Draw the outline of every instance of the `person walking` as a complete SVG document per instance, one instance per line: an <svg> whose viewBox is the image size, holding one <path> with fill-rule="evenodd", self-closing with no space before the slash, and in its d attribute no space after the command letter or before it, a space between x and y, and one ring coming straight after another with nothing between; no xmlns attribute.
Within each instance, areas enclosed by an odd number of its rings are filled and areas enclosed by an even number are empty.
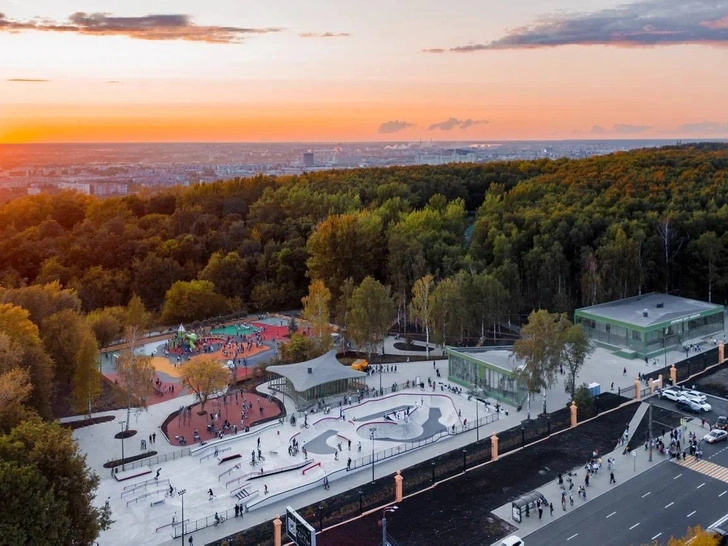
<svg viewBox="0 0 728 546"><path fill-rule="evenodd" d="M537 506L539 519L540 520L542 519L543 509L540 503L540 501Z"/></svg>
<svg viewBox="0 0 728 546"><path fill-rule="evenodd" d="M615 477L614 476L614 472L612 471L610 471L610 478L609 483L611 484L616 483Z"/></svg>
<svg viewBox="0 0 728 546"><path fill-rule="evenodd" d="M554 508L553 503L550 503L550 514L553 518L554 512Z"/></svg>

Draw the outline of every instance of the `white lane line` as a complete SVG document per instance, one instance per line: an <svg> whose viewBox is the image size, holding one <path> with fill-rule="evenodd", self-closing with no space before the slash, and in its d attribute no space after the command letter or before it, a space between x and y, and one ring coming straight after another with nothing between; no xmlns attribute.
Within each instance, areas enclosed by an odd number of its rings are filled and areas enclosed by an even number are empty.
<svg viewBox="0 0 728 546"><path fill-rule="evenodd" d="M663 508L667 508L673 505L675 503L673 502L670 503Z"/></svg>
<svg viewBox="0 0 728 546"><path fill-rule="evenodd" d="M697 489L699 489L705 485L705 482L701 483L698 487L697 485Z"/></svg>
<svg viewBox="0 0 728 546"><path fill-rule="evenodd" d="M727 493L728 493L728 491L723 491L722 493L717 496L721 497Z"/></svg>
<svg viewBox="0 0 728 546"><path fill-rule="evenodd" d="M578 533L575 534L570 537L566 539L568 540L566 541L569 541L579 535L578 534Z"/></svg>
<svg viewBox="0 0 728 546"><path fill-rule="evenodd" d="M606 516L607 519L611 517L616 514L616 511L613 512Z"/></svg>
<svg viewBox="0 0 728 546"><path fill-rule="evenodd" d="M673 478L673 480L677 479L682 476L682 473L679 474Z"/></svg>
<svg viewBox="0 0 728 546"><path fill-rule="evenodd" d="M691 513L686 516L689 517L690 517L696 513L696 511L695 511L691 512Z"/></svg>
<svg viewBox="0 0 728 546"><path fill-rule="evenodd" d="M637 523L628 529L631 530L638 526L640 524L639 522Z"/></svg>
<svg viewBox="0 0 728 546"><path fill-rule="evenodd" d="M651 492L647 492L646 494L642 495L642 498L644 498L648 496L648 494L649 496Z"/></svg>
<svg viewBox="0 0 728 546"><path fill-rule="evenodd" d="M660 536L663 534L661 532L651 538L650 540L654 541L655 540Z"/></svg>

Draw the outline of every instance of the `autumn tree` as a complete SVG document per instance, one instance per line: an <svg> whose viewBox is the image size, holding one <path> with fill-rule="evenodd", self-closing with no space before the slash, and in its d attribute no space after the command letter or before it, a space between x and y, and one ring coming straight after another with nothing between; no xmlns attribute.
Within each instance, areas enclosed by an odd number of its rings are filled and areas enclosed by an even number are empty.
<svg viewBox="0 0 728 546"><path fill-rule="evenodd" d="M227 386L229 377L227 369L217 360L213 358L201 358L197 357L190 360L182 366L181 370L183 383L191 389L197 396L201 402L200 411L200 415L205 412L204 408L206 403L210 396L223 391Z"/></svg>
<svg viewBox="0 0 728 546"><path fill-rule="evenodd" d="M446 278L437 284L432 293L432 329L435 342L440 344L444 351L444 347L447 342L448 337L453 336L457 333L458 320L462 313L463 308L461 291L456 281L452 278Z"/></svg>
<svg viewBox="0 0 728 546"><path fill-rule="evenodd" d="M546 402L545 391L555 384L560 364L560 360L564 351L564 331L571 326L565 314L553 314L543 310L532 312L529 316L527 324L522 327L520 339L516 340L513 350L515 356L523 363L523 367L519 372L520 379L524 381L528 389L528 419L530 419L531 401L532 394L543 391L544 399L544 413L546 413Z"/></svg>
<svg viewBox="0 0 728 546"><path fill-rule="evenodd" d="M426 346L427 358L429 358L429 353L430 349L429 342L434 303L433 297L433 293L435 286L433 275L428 274L416 281L412 289L412 299L410 305L410 316L424 329L426 337Z"/></svg>
<svg viewBox="0 0 728 546"><path fill-rule="evenodd" d="M576 379L588 356L593 353L594 347L581 324L566 326L561 335L563 346L561 358L565 363L566 373L566 388L574 399L576 387ZM568 319L561 319L568 322Z"/></svg>
<svg viewBox="0 0 728 546"><path fill-rule="evenodd" d="M173 284L166 294L162 314L162 323L170 324L190 322L224 314L228 309L228 305L224 296L216 292L212 282L200 280L187 281L179 281Z"/></svg>
<svg viewBox="0 0 728 546"><path fill-rule="evenodd" d="M0 434L8 431L29 416L25 404L29 398L33 388L31 382L29 372L24 369L13 367L6 371L0 371ZM0 339L0 346L4 340ZM5 334L0 334L1 338Z"/></svg>
<svg viewBox="0 0 728 546"><path fill-rule="evenodd" d="M302 318L311 323L313 335L318 339L322 350L326 350L331 346L330 325L330 315L329 306L331 298L331 293L321 280L314 280L309 286L309 292L307 296L302 299L303 309Z"/></svg>
<svg viewBox="0 0 728 546"><path fill-rule="evenodd" d="M680 538L671 537L666 545L670 546L719 546L721 543L721 538L715 534L709 531L703 530L700 525L693 527L688 527L686 534Z"/></svg>
<svg viewBox="0 0 728 546"><path fill-rule="evenodd" d="M705 266L705 275L708 285L708 302L712 302L713 292L713 286L723 277L719 273L719 264L722 257L725 253L725 246L721 240L713 230L702 234L697 241L696 245L699 255Z"/></svg>
<svg viewBox="0 0 728 546"><path fill-rule="evenodd" d="M126 429L129 430L132 404L137 403L142 407L146 407L148 397L151 391L152 380L155 373L151 357L137 351L141 335L137 327L127 326L125 333L126 345L116 360L116 370L121 384L127 394L127 410Z"/></svg>
<svg viewBox="0 0 728 546"><path fill-rule="evenodd" d="M103 350L119 337L123 329L123 323L107 308L94 310L87 315L86 319L96 338L99 348Z"/></svg>
<svg viewBox="0 0 728 546"><path fill-rule="evenodd" d="M394 318L395 304L389 293L388 289L379 282L371 277L366 277L354 291L350 300L348 332L354 342L358 345L366 347L370 359L372 352L376 351L377 347L388 331Z"/></svg>

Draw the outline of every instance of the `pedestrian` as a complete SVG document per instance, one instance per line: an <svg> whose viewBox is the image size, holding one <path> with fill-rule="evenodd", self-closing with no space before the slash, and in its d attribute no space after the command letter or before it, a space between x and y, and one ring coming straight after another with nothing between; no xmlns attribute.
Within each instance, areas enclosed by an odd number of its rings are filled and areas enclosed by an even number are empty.
<svg viewBox="0 0 728 546"><path fill-rule="evenodd" d="M156 432L152 434L152 443L156 443Z"/></svg>
<svg viewBox="0 0 728 546"><path fill-rule="evenodd" d="M626 367L624 367L623 370L623 376L626 376L627 372Z"/></svg>
<svg viewBox="0 0 728 546"><path fill-rule="evenodd" d="M149 437L149 442L150 444L153 443L152 438L152 434L150 434Z"/></svg>
<svg viewBox="0 0 728 546"><path fill-rule="evenodd" d="M188 542L190 546L193 546L193 537L191 536L189 536Z"/></svg>
<svg viewBox="0 0 728 546"><path fill-rule="evenodd" d="M705 424L706 422L704 418L702 418L701 421L701 428L705 428Z"/></svg>
<svg viewBox="0 0 728 546"><path fill-rule="evenodd" d="M543 519L542 518L543 510L539 501L538 506L538 512L539 520Z"/></svg>
<svg viewBox="0 0 728 546"><path fill-rule="evenodd" d="M213 493L212 489L210 488L208 491L209 500L211 501L214 496Z"/></svg>
<svg viewBox="0 0 728 546"><path fill-rule="evenodd" d="M350 456L347 461L347 471L349 471L351 467L352 458L351 460Z"/></svg>
<svg viewBox="0 0 728 546"><path fill-rule="evenodd" d="M565 492L562 492L562 497L561 502L563 511L566 511L566 499Z"/></svg>
<svg viewBox="0 0 728 546"><path fill-rule="evenodd" d="M614 476L614 472L612 471L610 471L610 478L609 483L611 484L616 483L615 477Z"/></svg>
<svg viewBox="0 0 728 546"><path fill-rule="evenodd" d="M574 507L574 501L572 493L570 491L569 496L570 506Z"/></svg>
<svg viewBox="0 0 728 546"><path fill-rule="evenodd" d="M348 450L351 451L351 441L349 438L348 443Z"/></svg>
<svg viewBox="0 0 728 546"><path fill-rule="evenodd" d="M235 515L236 519L239 515L239 506L236 504L234 508Z"/></svg>
<svg viewBox="0 0 728 546"><path fill-rule="evenodd" d="M550 514L553 518L554 512L554 508L553 503L550 503Z"/></svg>
<svg viewBox="0 0 728 546"><path fill-rule="evenodd" d="M589 473L587 473L585 477L585 486L589 487Z"/></svg>
<svg viewBox="0 0 728 546"><path fill-rule="evenodd" d="M156 470L155 480L158 480L159 476L161 472L161 468L160 468Z"/></svg>
<svg viewBox="0 0 728 546"><path fill-rule="evenodd" d="M611 389L613 392L614 388L614 382L611 382Z"/></svg>

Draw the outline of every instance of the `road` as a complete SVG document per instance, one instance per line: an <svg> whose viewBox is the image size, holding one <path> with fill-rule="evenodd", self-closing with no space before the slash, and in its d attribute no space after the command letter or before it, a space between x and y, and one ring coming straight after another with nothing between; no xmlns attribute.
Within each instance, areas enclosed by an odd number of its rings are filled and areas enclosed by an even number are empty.
<svg viewBox="0 0 728 546"><path fill-rule="evenodd" d="M728 483L707 476L666 460L652 469L618 486L611 492L591 500L565 517L560 518L535 533L527 536L526 543L530 546L561 544L572 546L600 544L617 546L647 544L655 540L665 544L670 536L683 536L688 526L700 525L706 528L725 514L725 508L728 501ZM725 444L715 446L705 445L704 450L706 458L721 452L728 458L728 451L724 451Z"/></svg>

